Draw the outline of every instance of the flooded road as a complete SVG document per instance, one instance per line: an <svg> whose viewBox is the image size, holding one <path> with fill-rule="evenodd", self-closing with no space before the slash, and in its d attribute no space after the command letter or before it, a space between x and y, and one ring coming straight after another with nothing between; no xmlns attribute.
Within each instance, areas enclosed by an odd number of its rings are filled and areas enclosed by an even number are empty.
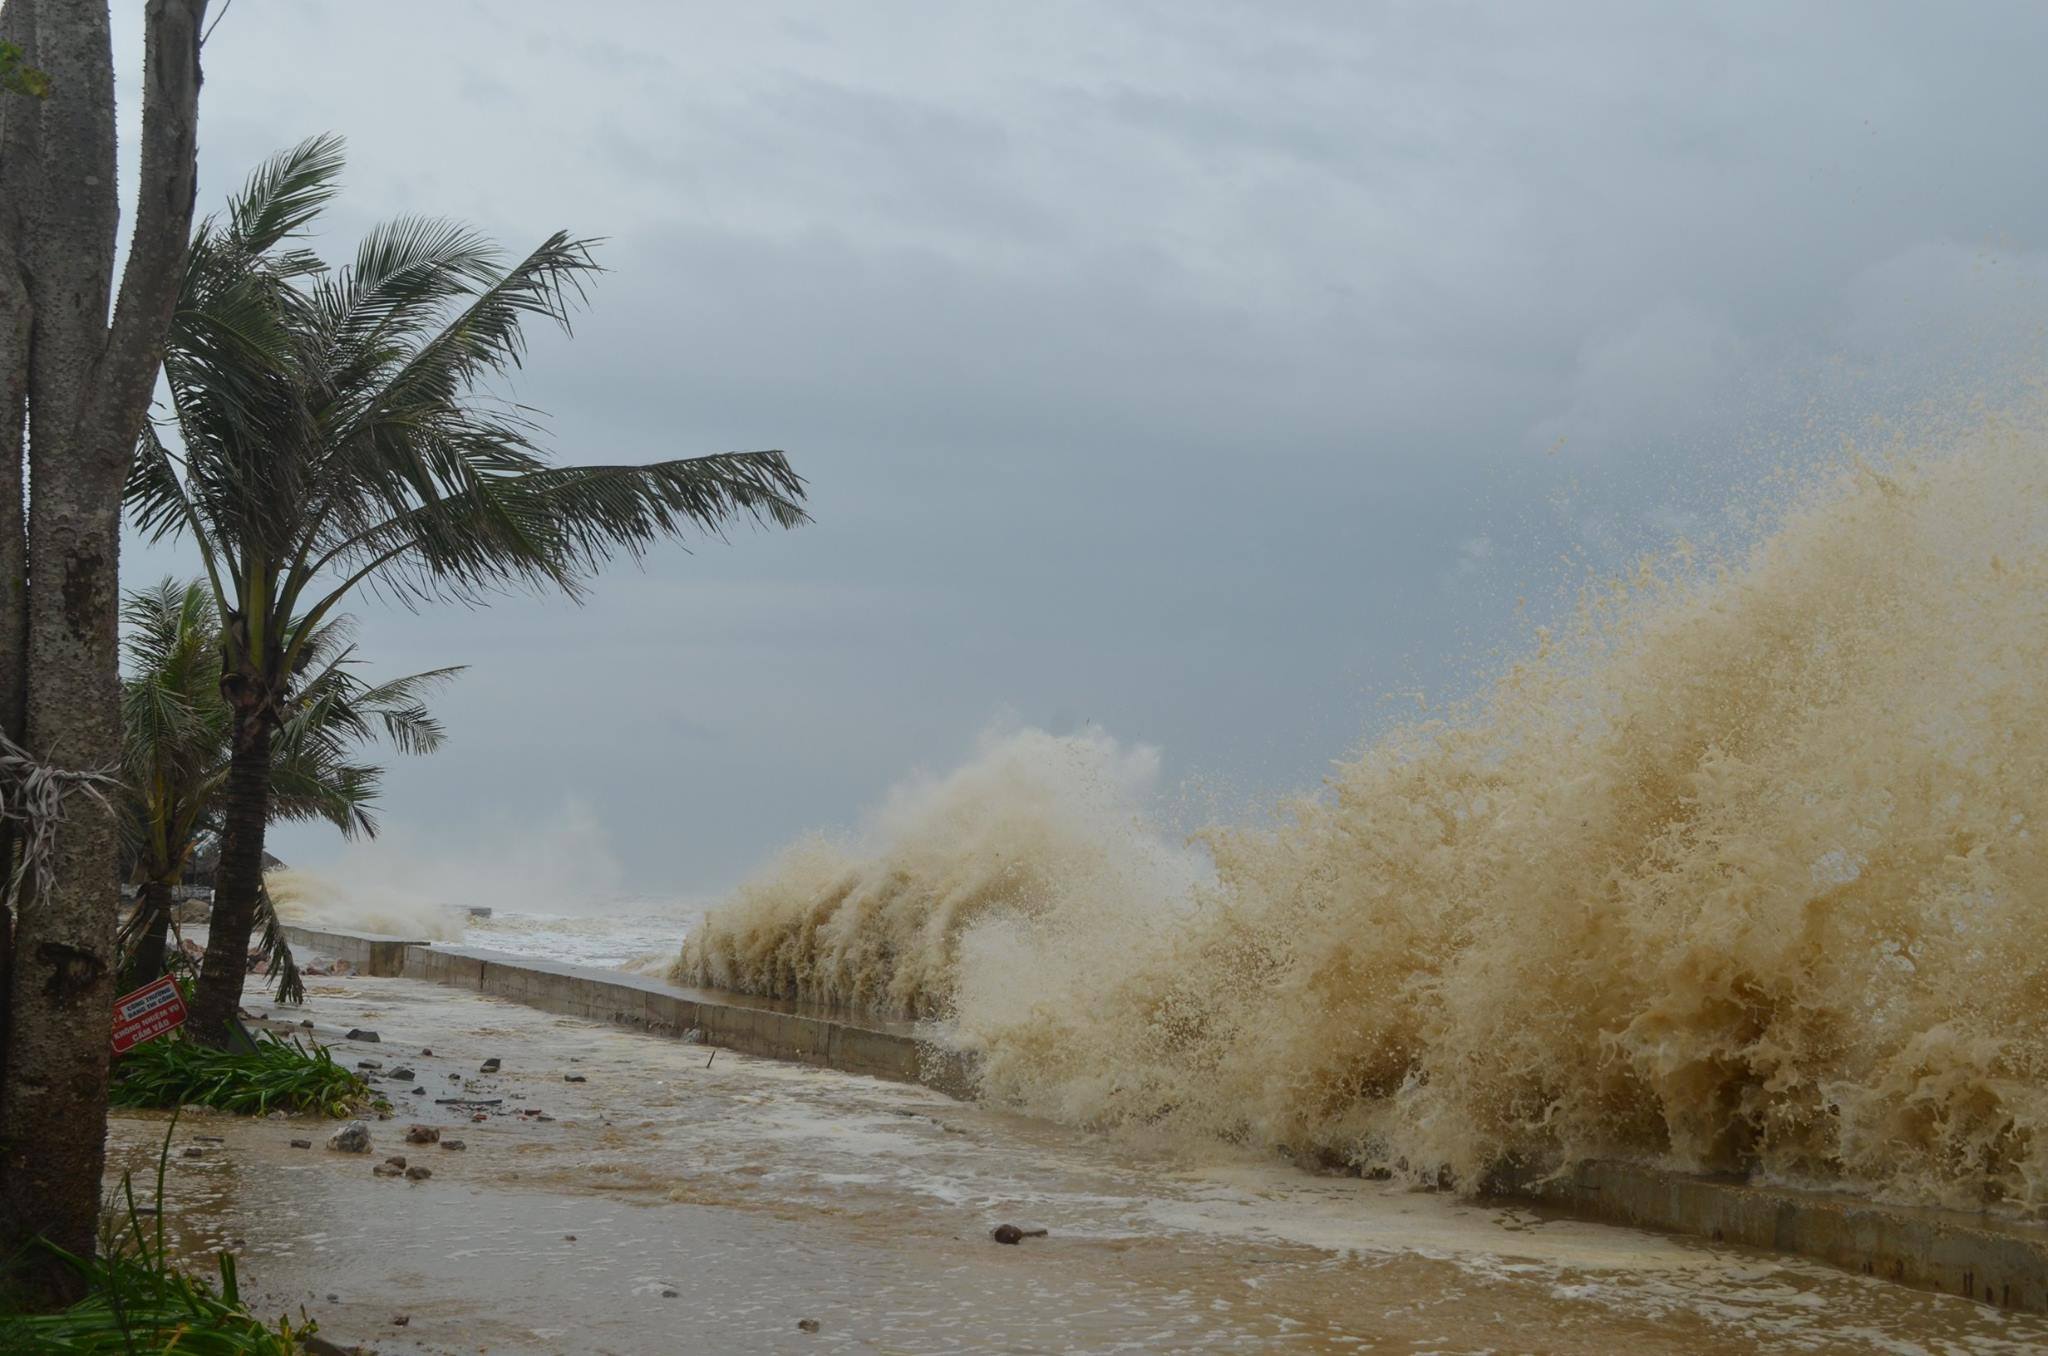
<svg viewBox="0 0 2048 1356"><path fill-rule="evenodd" d="M367 1156L327 1151L330 1122L187 1114L176 1127L168 1169L169 1229L189 1254L233 1244L259 1309L313 1313L330 1339L389 1352L1549 1352L2020 1352L2048 1348L2048 1322L1773 1257L1474 1204L1354 1179L1311 1176L1267 1160L1150 1151L955 1101L924 1089L766 1061L554 1016L475 994L405 980L314 979L305 1012L339 1058L413 1069L413 1077L376 1084L396 1107ZM166 1118L125 1112L113 1118L111 1174L131 1166L144 1199ZM371 1166L394 1152L434 1170L425 1182L372 1177ZM411 1123L437 1123L466 1150L403 1143ZM999 1222L1049 1229L1049 1236L1002 1247L988 1233ZM377 1030L377 1045L340 1040L352 1026ZM457 1096L498 1103L480 1110L434 1104Z"/></svg>

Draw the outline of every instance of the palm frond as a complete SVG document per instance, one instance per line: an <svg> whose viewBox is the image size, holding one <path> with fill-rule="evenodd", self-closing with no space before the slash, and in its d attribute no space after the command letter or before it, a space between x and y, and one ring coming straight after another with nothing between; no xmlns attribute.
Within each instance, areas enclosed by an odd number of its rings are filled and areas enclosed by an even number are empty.
<svg viewBox="0 0 2048 1356"><path fill-rule="evenodd" d="M381 791L382 768L346 760L336 749L317 742L279 748L272 771L270 815L273 821L324 821L335 826L346 838L375 837L378 825L371 807Z"/></svg>
<svg viewBox="0 0 2048 1356"><path fill-rule="evenodd" d="M789 528L810 520L803 506L804 485L780 450L715 454L647 465L546 468L514 475L481 477L473 488L394 517L335 547L327 563L375 569L383 586L407 597L427 599L506 586L553 586L577 597L584 577L621 553L637 560L656 540L681 538L692 529L721 538L734 521Z"/></svg>
<svg viewBox="0 0 2048 1356"><path fill-rule="evenodd" d="M372 229L347 267L301 275L281 243L311 222L339 170L339 142L311 142L260 170L231 208L229 225L201 228L166 363L173 418L144 437L128 498L139 525L153 535L191 531L210 547L209 569L224 608L241 617L249 639L237 664L280 692L318 668L304 652L314 632L359 584L407 601L477 599L507 587L559 589L576 597L594 572L619 555L637 559L660 539L723 534L740 521L788 529L806 521L803 483L780 451L724 453L637 466L554 467L544 452L540 416L487 389L527 360L530 320L567 328L595 273L594 241L559 231L507 265L492 242L463 224L414 215ZM398 709L377 718L402 748L439 737L413 714ZM182 458L164 447L174 425Z"/></svg>
<svg viewBox="0 0 2048 1356"><path fill-rule="evenodd" d="M124 501L131 520L152 541L200 529L193 504L178 473L176 462L153 422L144 421L124 492Z"/></svg>
<svg viewBox="0 0 2048 1356"><path fill-rule="evenodd" d="M360 243L353 264L318 282L313 293L315 311L335 350L330 362L337 370L359 361L379 344L395 344L429 331L447 303L490 283L496 276L502 252L494 243L466 225L435 218L407 216L373 227Z"/></svg>
<svg viewBox="0 0 2048 1356"><path fill-rule="evenodd" d="M273 979L275 1001L282 1004L302 1004L305 1000L304 983L267 887L258 887L256 922L261 929L259 946L266 959L268 972Z"/></svg>
<svg viewBox="0 0 2048 1356"><path fill-rule="evenodd" d="M339 190L339 177L345 163L345 139L336 133L315 136L271 157L250 176L241 192L230 198L228 210L231 236L246 255L264 255L285 239L302 233Z"/></svg>

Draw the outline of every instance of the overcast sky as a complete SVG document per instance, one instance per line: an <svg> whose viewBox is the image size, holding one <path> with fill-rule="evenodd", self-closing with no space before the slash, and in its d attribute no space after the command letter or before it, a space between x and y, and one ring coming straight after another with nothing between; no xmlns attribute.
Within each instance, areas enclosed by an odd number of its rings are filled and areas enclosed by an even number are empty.
<svg viewBox="0 0 2048 1356"><path fill-rule="evenodd" d="M453 737L436 757L393 762L385 808L392 854L472 862L544 855L617 889L672 896L717 891L804 827L851 823L909 768L953 763L992 720L1103 729L1163 749L1168 774L1241 799L1308 785L1415 692L1455 693L1516 630L1516 599L1544 608L1576 573L1710 525L1718 502L1761 466L1928 390L1946 395L2031 369L2048 307L2040 5L1321 5L1183 0L1010 4L239 0L207 45L201 110L202 212L274 149L328 129L349 137L351 169L321 247L341 257L367 223L405 211L466 217L520 250L560 227L605 238L602 279L572 341L541 340L515 393L546 411L563 460L621 460L779 446L809 480L815 524L790 535L747 532L610 571L585 606L515 597L484 611L360 609L365 653L385 672L470 664L441 704ZM278 832L280 854L316 865L338 851L329 833ZM130 546L131 583L177 566L174 554Z"/></svg>

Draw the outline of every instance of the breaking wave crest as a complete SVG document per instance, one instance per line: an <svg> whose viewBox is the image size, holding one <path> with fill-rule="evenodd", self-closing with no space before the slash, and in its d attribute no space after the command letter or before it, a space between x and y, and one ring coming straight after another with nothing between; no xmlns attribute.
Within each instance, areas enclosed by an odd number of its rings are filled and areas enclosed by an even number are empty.
<svg viewBox="0 0 2048 1356"><path fill-rule="evenodd" d="M789 847L707 919L687 945L676 974L688 982L922 1016L951 1011L961 938L977 924L999 925L1049 912L1116 911L1187 900L1203 868L1199 856L1150 832L1142 810L1158 778L1158 754L1149 748L1125 748L1103 734L1058 737L1026 729L987 734L967 763L944 777L920 777L894 790L865 836L856 840L810 836Z"/></svg>
<svg viewBox="0 0 2048 1356"><path fill-rule="evenodd" d="M677 967L695 981L947 1016L979 1058L983 1093L1072 1121L1224 1138L1472 1188L1500 1161L1622 1156L1844 1184L1901 1200L2048 1210L2048 783L2048 431L2031 415L1988 419L1934 451L1893 448L1848 459L1773 512L1770 532L1711 561L1684 551L1596 587L1465 710L1381 736L1268 826L1205 830L1206 868L1144 818L1153 758L1098 737L1060 739L1030 730L986 743L963 769L898 794L864 846L812 840L792 848L710 918Z"/></svg>

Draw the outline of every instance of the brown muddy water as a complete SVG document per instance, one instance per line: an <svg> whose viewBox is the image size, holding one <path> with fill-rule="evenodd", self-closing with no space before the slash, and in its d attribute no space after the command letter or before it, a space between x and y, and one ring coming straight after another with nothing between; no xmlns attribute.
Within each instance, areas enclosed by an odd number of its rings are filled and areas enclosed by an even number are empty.
<svg viewBox="0 0 2048 1356"><path fill-rule="evenodd" d="M415 1078L378 1084L398 1109L366 1156L326 1150L331 1122L187 1114L175 1129L167 1172L168 1227L179 1248L195 1257L232 1244L259 1309L315 1315L329 1339L390 1352L1786 1352L2016 1352L2048 1349L2048 1322L1760 1254L1563 1220L1355 1179L1312 1176L1270 1159L1138 1148L897 1084L760 1060L542 1013L493 999L409 980L314 980L306 1016L340 1057L415 1069ZM113 1118L109 1182L131 1167L144 1200L166 1117L131 1113ZM371 1165L396 1152L434 1171L424 1183L372 1177ZM412 1122L439 1123L466 1151L403 1143ZM1049 1237L998 1246L988 1231L1003 1221L1049 1229ZM433 1098L502 1098L482 1124ZM380 1032L377 1045L341 1041L356 1025Z"/></svg>

